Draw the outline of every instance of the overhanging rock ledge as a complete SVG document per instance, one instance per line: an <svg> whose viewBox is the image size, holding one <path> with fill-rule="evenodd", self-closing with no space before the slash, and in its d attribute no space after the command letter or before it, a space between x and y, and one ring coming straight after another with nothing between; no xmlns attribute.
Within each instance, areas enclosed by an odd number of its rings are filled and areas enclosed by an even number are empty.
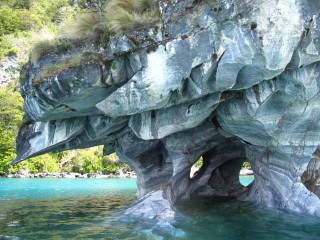
<svg viewBox="0 0 320 240"><path fill-rule="evenodd" d="M180 200L208 196L227 196L253 202L274 208L286 209L297 212L320 216L319 154L320 136L320 54L320 2L316 0L271 0L249 1L237 0L195 1L191 0L177 1L160 0L159 5L162 19L154 29L143 30L112 38L109 48L96 50L92 45L77 47L64 53L52 52L40 58L37 64L29 63L23 88L27 121L21 129L17 141L17 157L14 163L45 153L103 145L105 155L116 151L122 161L129 164L138 176L137 202L125 212L138 217L165 219L175 218L174 203ZM71 58L78 54L98 54L100 58L55 74L43 80L43 73L47 66L60 63L65 58ZM239 171L244 161L250 162L255 176L254 183L247 188L239 184ZM204 165L193 179L189 178L190 168L203 155Z"/></svg>

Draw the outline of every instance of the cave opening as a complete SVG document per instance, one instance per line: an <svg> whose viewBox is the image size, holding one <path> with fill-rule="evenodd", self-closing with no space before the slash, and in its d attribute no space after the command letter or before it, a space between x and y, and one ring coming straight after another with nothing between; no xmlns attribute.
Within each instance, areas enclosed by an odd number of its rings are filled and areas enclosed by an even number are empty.
<svg viewBox="0 0 320 240"><path fill-rule="evenodd" d="M244 164L247 159L242 155L242 151L224 153L223 155L218 155L215 149L206 153L195 162L190 171L190 178L192 186L192 190L190 195L191 199L206 198L218 200L222 198L224 201L238 198L248 191L254 178L251 169L250 170L250 175L239 177L242 167L249 168L250 166L247 162Z"/></svg>
<svg viewBox="0 0 320 240"><path fill-rule="evenodd" d="M201 156L192 166L190 170L190 174L189 178L192 179L196 177L203 165L203 157Z"/></svg>
<svg viewBox="0 0 320 240"><path fill-rule="evenodd" d="M208 184L212 190L212 195L215 197L226 197L231 199L239 197L248 190L247 188L240 183L239 179L239 175L244 162L244 158L237 156L230 159L219 165L213 170L209 179Z"/></svg>
<svg viewBox="0 0 320 240"><path fill-rule="evenodd" d="M253 171L249 162L244 162L241 169L240 168L239 176L239 180L240 184L246 187L253 183L254 179L254 175Z"/></svg>

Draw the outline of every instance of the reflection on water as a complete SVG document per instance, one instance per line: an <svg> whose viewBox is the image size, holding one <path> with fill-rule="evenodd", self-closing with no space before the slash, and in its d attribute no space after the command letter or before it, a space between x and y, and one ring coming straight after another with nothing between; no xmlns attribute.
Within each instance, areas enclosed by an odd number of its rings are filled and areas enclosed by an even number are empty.
<svg viewBox="0 0 320 240"><path fill-rule="evenodd" d="M22 188L29 188L32 183L25 180L21 181L17 179L10 181L0 180L0 239L115 239L136 240L163 239L167 240L176 239L198 240L207 239L301 239L320 239L320 218L297 215L274 210L258 208L251 204L234 201L215 201L206 199L181 203L176 207L182 216L172 225L176 228L154 228L155 220L138 221L124 217L122 213L135 199L135 188L131 179L124 179L120 181L105 179L89 179L85 181L53 179L43 179L37 180L32 191L26 191ZM115 186L121 182L120 190ZM85 186L86 190L77 191ZM62 193L66 197L61 197ZM47 192L45 195L43 189Z"/></svg>
<svg viewBox="0 0 320 240"><path fill-rule="evenodd" d="M186 239L195 239L199 240L210 239L265 239L288 240L297 239L320 240L320 219L315 217L299 215L277 210L262 208L249 203L232 200L224 201L223 199L214 201L206 199L194 201L188 201L177 206L178 210L186 216L174 226L186 232Z"/></svg>
<svg viewBox="0 0 320 240"><path fill-rule="evenodd" d="M85 239L93 238L102 239L115 239L122 234L122 229L106 224L101 224L111 222L119 217L115 214L120 212L131 203L133 202L135 198L133 193L130 194L121 194L108 197L95 197L89 198L85 197L73 198L44 199L42 200L26 199L0 200L1 212L2 220L0 220L0 235L11 236L17 236L22 239L29 239L33 238L42 239L69 239L81 237Z"/></svg>

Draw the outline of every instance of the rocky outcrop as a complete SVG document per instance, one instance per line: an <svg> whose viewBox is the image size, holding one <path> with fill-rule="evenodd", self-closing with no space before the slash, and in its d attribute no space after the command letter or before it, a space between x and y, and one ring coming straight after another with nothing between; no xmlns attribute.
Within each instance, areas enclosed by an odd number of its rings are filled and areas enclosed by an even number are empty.
<svg viewBox="0 0 320 240"><path fill-rule="evenodd" d="M138 200L126 213L134 216L167 220L175 216L174 203L183 199L220 196L236 198L272 207L320 216L320 206L319 191L314 189L319 164L309 163L320 143L320 75L320 43L320 2L316 0L265 0L257 1L229 0L207 1L183 0L170 1L160 0L161 22L153 29L135 31L113 37L107 49L96 49L91 46L76 47L65 53L50 53L42 57L37 64L29 64L23 88L27 120L17 139L18 156L14 163L41 154L104 144L104 155L116 151L121 161L130 165L137 175ZM48 66L63 63L64 59L70 59L80 54L84 56L96 55L80 65L49 73ZM248 188L239 184L239 172L244 161L250 162L255 176L254 182ZM201 155L203 159L203 165L195 177L190 178L190 169Z"/></svg>
<svg viewBox="0 0 320 240"><path fill-rule="evenodd" d="M3 60L3 58L0 62L0 85L1 87L5 87L11 82L15 82L19 77L19 73L21 69L21 63L18 63L17 59L18 58L14 56L10 56L9 58Z"/></svg>

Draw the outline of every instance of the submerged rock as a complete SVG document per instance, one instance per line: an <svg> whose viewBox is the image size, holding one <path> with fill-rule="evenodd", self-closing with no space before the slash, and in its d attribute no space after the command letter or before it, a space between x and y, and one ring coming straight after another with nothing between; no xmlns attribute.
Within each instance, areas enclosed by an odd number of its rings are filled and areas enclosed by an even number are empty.
<svg viewBox="0 0 320 240"><path fill-rule="evenodd" d="M126 213L136 217L155 218L164 221L175 216L174 203L180 200L202 197L230 197L262 204L267 206L320 216L319 165L313 156L320 144L320 43L320 2L316 0L269 0L253 1L231 0L205 1L160 1L159 3L162 19L154 29L111 38L110 48L97 50L90 46L73 49L65 53L51 53L42 57L37 64L30 63L23 88L27 121L20 131L17 141L18 155L14 163L45 153L103 145L105 155L116 151L121 161L130 165L137 175L137 202L128 209ZM78 54L98 54L99 57L63 71L48 74L46 70L48 66L61 63L62 59L74 57ZM239 172L244 161L251 163L255 179L248 188L239 184ZM190 170L201 155L204 164L194 177L190 178Z"/></svg>

